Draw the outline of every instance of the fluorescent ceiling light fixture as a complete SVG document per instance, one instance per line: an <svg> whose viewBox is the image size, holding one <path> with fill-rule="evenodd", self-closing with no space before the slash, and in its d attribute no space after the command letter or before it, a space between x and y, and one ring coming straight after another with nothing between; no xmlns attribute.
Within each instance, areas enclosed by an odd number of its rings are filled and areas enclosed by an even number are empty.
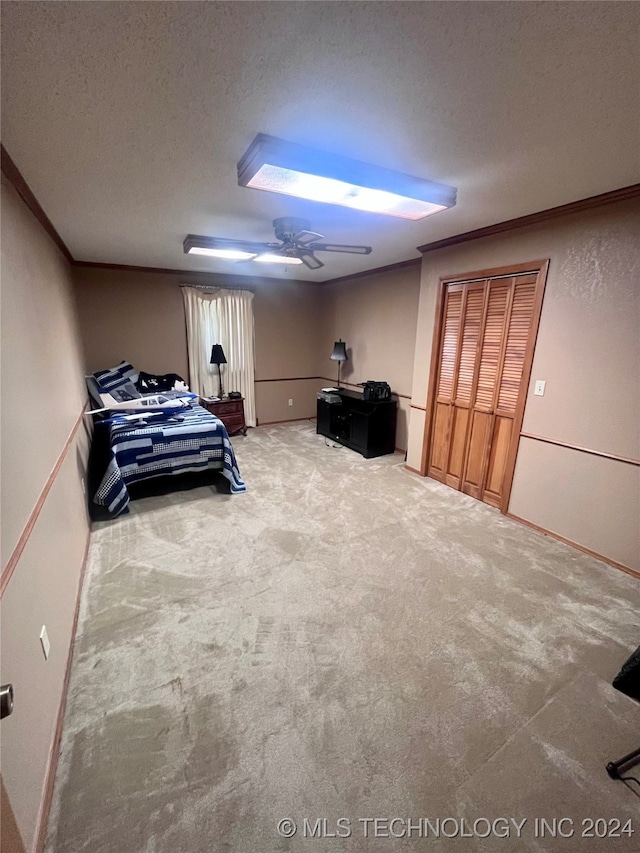
<svg viewBox="0 0 640 853"><path fill-rule="evenodd" d="M303 262L300 258L283 255L279 255L274 253L266 253L253 258L257 262L265 263L298 264L302 264Z"/></svg>
<svg viewBox="0 0 640 853"><path fill-rule="evenodd" d="M189 252L189 254L196 255L201 255L226 259L233 260L241 260L255 257L254 253L250 253L245 251L231 249L194 247Z"/></svg>
<svg viewBox="0 0 640 853"><path fill-rule="evenodd" d="M412 220L418 220L456 204L456 188L361 162L350 158L326 153L264 134L258 134L238 164L238 185L246 187L287 194L325 203L336 204L360 210L384 214Z"/></svg>
<svg viewBox="0 0 640 853"><path fill-rule="evenodd" d="M188 235L185 239L183 244L184 252L193 255L199 255L231 260L247 260L254 259L258 252L248 251L246 242L237 241L220 238L210 238L202 236L192 235Z"/></svg>

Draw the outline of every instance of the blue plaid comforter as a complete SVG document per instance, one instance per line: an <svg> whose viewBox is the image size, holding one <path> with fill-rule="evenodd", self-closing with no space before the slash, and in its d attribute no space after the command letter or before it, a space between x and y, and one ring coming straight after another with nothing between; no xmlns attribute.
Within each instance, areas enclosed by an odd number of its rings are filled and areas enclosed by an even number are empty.
<svg viewBox="0 0 640 853"><path fill-rule="evenodd" d="M125 512L129 503L128 484L159 476L218 468L229 481L232 494L246 491L246 487L240 476L234 452L223 422L197 404L180 415L181 420L168 420L155 423L151 420L148 426L110 425L110 459L106 472L93 500L97 504L105 507L114 517Z"/></svg>

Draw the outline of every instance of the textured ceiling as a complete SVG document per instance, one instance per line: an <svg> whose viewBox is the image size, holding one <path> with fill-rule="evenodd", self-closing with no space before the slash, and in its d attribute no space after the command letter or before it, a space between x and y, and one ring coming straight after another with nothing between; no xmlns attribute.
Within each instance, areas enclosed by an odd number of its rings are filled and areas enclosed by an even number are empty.
<svg viewBox="0 0 640 853"><path fill-rule="evenodd" d="M640 5L622 2L204 2L2 2L2 142L76 260L295 278L320 281L417 257L418 245L639 182L640 178ZM237 187L235 165L258 131L459 187L457 207L416 223ZM327 266L315 273L296 266L295 272L183 255L181 242L187 233L255 240L273 240L272 218L302 215L331 242L372 244L371 256L322 255Z"/></svg>

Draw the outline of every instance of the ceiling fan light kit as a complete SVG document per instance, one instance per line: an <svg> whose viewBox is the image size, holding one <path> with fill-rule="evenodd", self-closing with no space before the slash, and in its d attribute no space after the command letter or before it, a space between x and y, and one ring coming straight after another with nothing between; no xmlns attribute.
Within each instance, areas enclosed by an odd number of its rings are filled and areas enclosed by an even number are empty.
<svg viewBox="0 0 640 853"><path fill-rule="evenodd" d="M456 205L456 188L380 167L342 156L323 152L261 133L257 135L237 165L239 186L287 194L315 201L340 205L369 212L380 213L416 221Z"/></svg>
<svg viewBox="0 0 640 853"><path fill-rule="evenodd" d="M303 263L302 259L296 257L292 257L270 253L266 253L252 258L259 263L280 263L298 265Z"/></svg>
<svg viewBox="0 0 640 853"><path fill-rule="evenodd" d="M254 260L261 263L270 263L304 265L313 270L323 267L324 263L314 255L316 251L368 255L373 249L369 246L338 244L320 242L324 236L310 230L310 222L305 219L287 217L274 219L273 225L278 243L264 243L194 235L187 235L183 243L184 252L188 254L208 256L241 262Z"/></svg>
<svg viewBox="0 0 640 853"><path fill-rule="evenodd" d="M326 203L336 204L359 210L386 214L410 220L418 220L456 204L456 188L368 164L338 155L329 154L264 134L258 134L238 164L238 185L291 195ZM372 247L322 242L324 235L311 231L309 220L282 216L274 220L273 225L278 243L235 240L224 238L188 235L183 242L184 253L240 262L251 262L290 265L304 264L309 270L321 269L325 264L316 257L316 252L344 253L366 255L371 253Z"/></svg>
<svg viewBox="0 0 640 853"><path fill-rule="evenodd" d="M256 257L258 251L253 251L247 242L221 238L212 238L196 235L187 235L183 243L184 252L188 254L205 256L230 260L250 260Z"/></svg>

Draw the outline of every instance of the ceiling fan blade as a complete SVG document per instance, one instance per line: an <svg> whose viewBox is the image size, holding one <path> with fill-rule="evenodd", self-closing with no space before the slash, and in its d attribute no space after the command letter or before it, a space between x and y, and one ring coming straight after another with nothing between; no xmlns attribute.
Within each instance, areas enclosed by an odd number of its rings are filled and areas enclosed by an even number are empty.
<svg viewBox="0 0 640 853"><path fill-rule="evenodd" d="M301 230L294 234L291 240L295 243L303 246L307 245L314 240L322 239L324 235L314 232L307 230Z"/></svg>
<svg viewBox="0 0 640 853"><path fill-rule="evenodd" d="M314 270L324 267L324 263L317 258L309 251L306 250L298 252L297 256L309 269Z"/></svg>
<svg viewBox="0 0 640 853"><path fill-rule="evenodd" d="M313 243L306 246L311 252L320 251L343 253L350 253L354 254L367 255L372 252L372 247L368 246L346 245L342 244L320 243Z"/></svg>

